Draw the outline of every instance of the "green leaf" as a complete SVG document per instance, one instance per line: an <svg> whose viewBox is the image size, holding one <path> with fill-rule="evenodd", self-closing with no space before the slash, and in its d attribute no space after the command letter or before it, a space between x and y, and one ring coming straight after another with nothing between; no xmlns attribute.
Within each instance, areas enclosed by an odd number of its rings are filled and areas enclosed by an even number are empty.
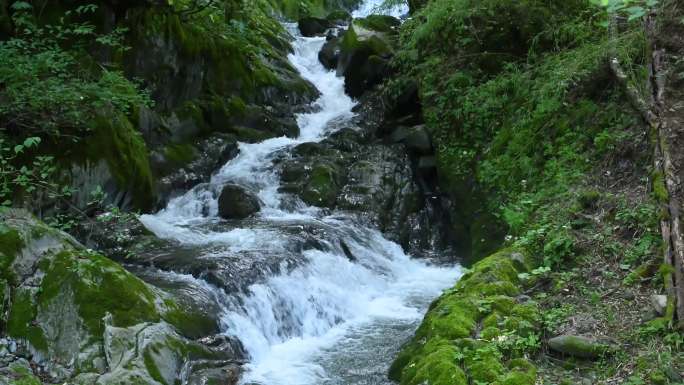
<svg viewBox="0 0 684 385"><path fill-rule="evenodd" d="M646 12L645 8L638 6L633 6L625 9L625 11L629 14L628 21L632 21L638 19L642 17L646 14Z"/></svg>
<svg viewBox="0 0 684 385"><path fill-rule="evenodd" d="M18 11L27 10L31 10L33 7L29 2L23 1L16 1L11 5L11 9Z"/></svg>
<svg viewBox="0 0 684 385"><path fill-rule="evenodd" d="M27 148L36 146L36 145L40 144L41 140L41 138L39 137L30 137L26 139L25 138L23 145L23 146L27 147Z"/></svg>

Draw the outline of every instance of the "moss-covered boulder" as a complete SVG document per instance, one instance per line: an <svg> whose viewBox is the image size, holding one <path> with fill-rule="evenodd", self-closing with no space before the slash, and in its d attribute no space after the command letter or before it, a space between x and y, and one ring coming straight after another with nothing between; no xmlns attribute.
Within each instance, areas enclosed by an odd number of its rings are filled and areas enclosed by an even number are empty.
<svg viewBox="0 0 684 385"><path fill-rule="evenodd" d="M527 271L536 264L535 260L515 250L504 250L490 256L475 264L470 271L463 275L454 288L448 291L433 303L413 339L406 344L390 368L389 377L403 385L417 385L427 383L433 385L447 385L476 383L534 385L536 378L536 369L521 357L526 353L517 347L521 339L538 340L538 330L541 324L541 311L535 302L518 303L517 296L522 291L522 283L518 275Z"/></svg>
<svg viewBox="0 0 684 385"><path fill-rule="evenodd" d="M597 358L603 355L608 354L616 349L608 344L602 343L587 337L571 335L560 335L548 340L548 345L551 350L563 354L580 358Z"/></svg>
<svg viewBox="0 0 684 385"><path fill-rule="evenodd" d="M340 186L338 181L340 172L334 165L328 164L319 164L314 166L309 175L308 180L301 195L302 200L308 204L321 207L334 207Z"/></svg>
<svg viewBox="0 0 684 385"><path fill-rule="evenodd" d="M173 299L163 292L145 283L109 259L83 247L71 237L47 226L24 211L4 209L0 212L0 237L2 246L0 257L7 309L1 315L2 339L14 347L1 359L10 362L30 361L31 373L53 382L75 381L80 384L111 384L115 383L162 384L174 383L190 361L204 359L220 361L235 358L225 352L204 347L186 338L178 314L186 314L185 318L192 318Z"/></svg>
<svg viewBox="0 0 684 385"><path fill-rule="evenodd" d="M358 26L362 27L365 29L377 32L390 33L395 31L401 25L401 21L393 16L385 15L370 15L364 18L355 19L354 23Z"/></svg>
<svg viewBox="0 0 684 385"><path fill-rule="evenodd" d="M340 44L340 53L337 68L337 74L345 76L345 90L351 97L359 97L367 90L380 83L389 72L389 61L393 52L388 31L371 29L376 25L364 19L354 20L352 25L344 34Z"/></svg>

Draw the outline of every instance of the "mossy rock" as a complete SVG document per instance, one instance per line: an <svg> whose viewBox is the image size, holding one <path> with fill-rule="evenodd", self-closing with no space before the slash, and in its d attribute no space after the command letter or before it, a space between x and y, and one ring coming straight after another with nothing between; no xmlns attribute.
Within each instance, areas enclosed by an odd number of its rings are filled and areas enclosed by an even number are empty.
<svg viewBox="0 0 684 385"><path fill-rule="evenodd" d="M536 369L526 361L514 359L515 352L507 352L500 349L498 342L500 336L517 336L522 338L539 332L541 324L541 313L537 304L533 302L518 304L513 296L520 292L522 286L517 274L528 271L535 265L534 259L516 250L506 249L493 254L474 265L470 271L463 276L453 289L446 292L433 303L413 338L402 350L390 368L389 377L403 385L417 385L423 383L476 383L507 384L534 384L536 377ZM435 370L434 374L428 377L426 369ZM511 360L507 365L506 358Z"/></svg>
<svg viewBox="0 0 684 385"><path fill-rule="evenodd" d="M570 335L564 335L551 338L548 342L548 346L553 350L560 353L575 357L591 359L600 357L613 352L615 348L607 344L601 343L586 337Z"/></svg>
<svg viewBox="0 0 684 385"><path fill-rule="evenodd" d="M369 30L359 25L353 24L345 33L340 42L340 54L337 66L337 73L345 76L345 90L351 97L359 97L367 90L382 81L388 72L388 59L393 55L393 49L386 33Z"/></svg>
<svg viewBox="0 0 684 385"><path fill-rule="evenodd" d="M120 191L128 192L135 208L146 210L150 209L155 201L155 188L149 160L149 151L145 142L140 134L133 126L127 117L120 114L107 115L103 113L92 122L92 135L86 139L82 146L86 159L95 162L101 160L105 161Z"/></svg>
<svg viewBox="0 0 684 385"><path fill-rule="evenodd" d="M19 342L18 351L32 355L34 361L46 368L46 372L55 373L52 382L70 382L71 376L92 374L125 378L139 378L134 383L153 384L157 374L149 372L135 353L140 346L149 346L160 358L155 361L165 383L174 383L185 363L192 359L207 359L221 362L234 358L214 351L187 340L183 336L198 338L209 329L204 319L178 305L166 294L144 282L113 261L82 246L67 234L50 228L25 211L4 208L0 213L1 232L3 239L13 241L5 243L2 252L16 256L2 274L7 277L16 277L13 281L2 280L5 294L10 293L8 315L5 327L7 335ZM124 339L114 343L111 336L114 331ZM149 344L155 341L164 341L165 347ZM127 363L119 367L113 360L121 359ZM112 354L117 348L121 354Z"/></svg>
<svg viewBox="0 0 684 385"><path fill-rule="evenodd" d="M369 30L378 32L389 33L393 32L401 25L401 21L394 17L386 15L371 15L367 17L353 20L355 24Z"/></svg>
<svg viewBox="0 0 684 385"><path fill-rule="evenodd" d="M319 164L314 166L309 175L308 181L301 195L302 200L308 204L321 207L334 207L339 190L339 170L334 166L330 164Z"/></svg>

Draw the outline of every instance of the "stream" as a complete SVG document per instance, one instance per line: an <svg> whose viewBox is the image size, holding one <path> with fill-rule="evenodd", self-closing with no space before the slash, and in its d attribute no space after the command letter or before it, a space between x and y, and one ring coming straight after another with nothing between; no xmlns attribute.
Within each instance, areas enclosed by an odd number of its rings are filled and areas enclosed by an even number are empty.
<svg viewBox="0 0 684 385"><path fill-rule="evenodd" d="M140 217L145 226L161 238L171 240L191 251L193 258L214 261L250 261L245 268L253 277L249 282L231 291L187 274L158 271L156 278L174 280L195 287L195 291L219 304L221 332L240 340L249 358L241 382L245 384L275 385L364 384L389 384L387 370L402 343L411 336L431 301L460 276L459 266L434 266L424 259L411 259L398 244L391 242L357 215L320 209L308 206L292 195L279 191L280 181L274 162L302 143L321 141L337 129L353 124L355 101L344 94L344 80L322 66L316 57L325 41L325 37L305 38L300 36L294 23L285 25L295 38L290 61L304 77L318 88L320 95L310 112L298 115L299 138L279 137L252 144L240 143L238 156L231 160L212 176L211 180L170 201L166 208L155 214ZM262 202L261 211L250 219L228 221L218 218L217 196L226 183L237 184L256 194ZM366 0L354 13L355 18L368 15L382 0ZM405 6L387 12L396 15L406 13Z"/></svg>

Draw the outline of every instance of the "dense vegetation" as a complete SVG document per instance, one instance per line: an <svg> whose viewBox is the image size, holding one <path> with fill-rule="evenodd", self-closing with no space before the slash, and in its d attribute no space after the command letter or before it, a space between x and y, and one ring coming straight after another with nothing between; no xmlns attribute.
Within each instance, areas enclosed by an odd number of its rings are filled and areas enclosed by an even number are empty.
<svg viewBox="0 0 684 385"><path fill-rule="evenodd" d="M431 1L424 4L402 28L402 38L395 62L399 75L384 88L390 101L412 82L419 86L424 119L435 138L441 188L453 199L457 218L453 231L463 234L460 247L476 260L504 246L505 250L476 263L454 289L435 302L413 341L407 345L389 374L403 384L534 384L540 377L546 383L603 383L618 380L631 384L679 382L664 375L680 361L682 340L670 313L643 324L650 316L630 310L654 292L664 292L667 266L662 264L658 193L662 194L662 180L652 179L652 132L630 103L624 87L610 70L609 61L615 57L626 67L628 82L646 94L650 48L641 22L648 4L613 2L606 8L583 1ZM548 354L548 338L574 333L614 342L609 352L593 346L598 362L559 360ZM609 34L609 15L618 15L618 23ZM507 262L506 253L518 256Z"/></svg>

